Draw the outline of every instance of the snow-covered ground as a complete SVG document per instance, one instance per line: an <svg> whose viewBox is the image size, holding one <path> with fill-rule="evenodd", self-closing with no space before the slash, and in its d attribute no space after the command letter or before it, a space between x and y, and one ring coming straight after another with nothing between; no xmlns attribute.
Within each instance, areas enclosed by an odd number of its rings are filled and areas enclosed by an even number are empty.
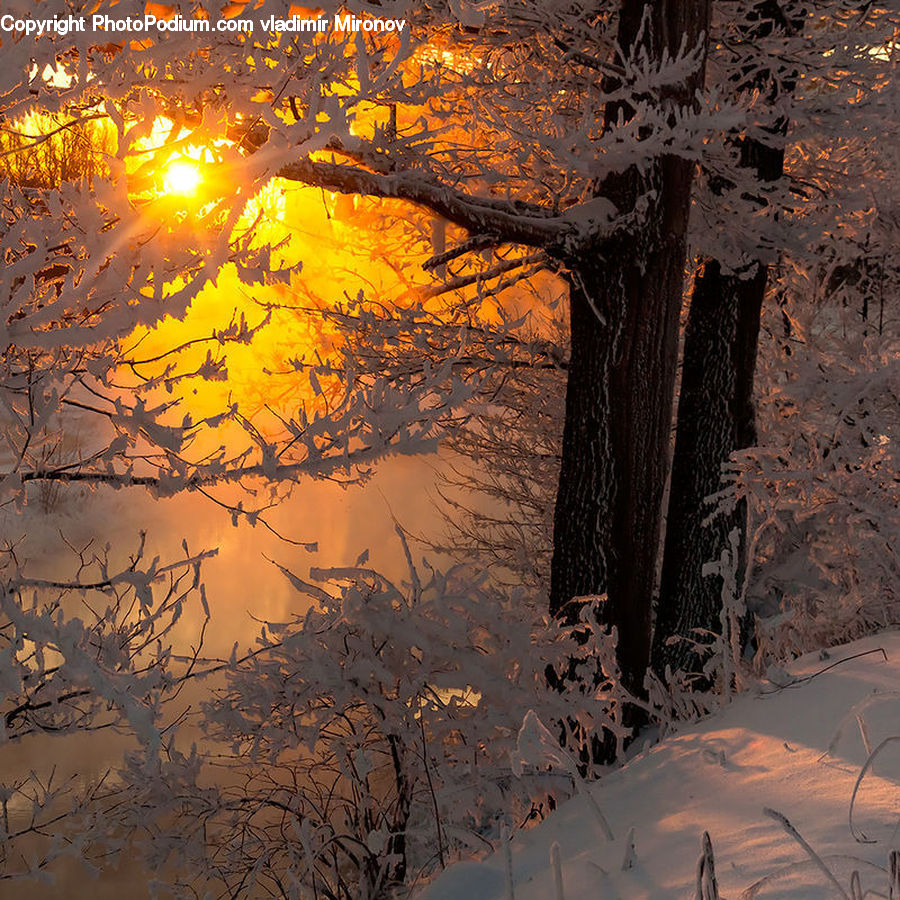
<svg viewBox="0 0 900 900"><path fill-rule="evenodd" d="M720 894L723 900L778 897L787 900L888 896L888 850L900 846L900 741L888 741L860 785L853 810L854 837L849 820L851 797L868 753L892 735L900 735L900 634L888 633L803 658L754 693L743 695L721 712L661 742L590 788L612 828L614 841L605 840L596 815L582 797L569 801L536 828L516 834L511 843L514 900L558 900L550 860L552 844L559 843L565 900L673 900L696 897L696 870L702 833L708 830L713 844ZM419 900L510 900L503 854L497 853L482 862L453 865L421 894ZM780 812L825 862L845 892L841 892L766 808ZM623 871L629 832L633 826L636 856L632 867ZM859 871L861 893L850 887L854 869Z"/></svg>

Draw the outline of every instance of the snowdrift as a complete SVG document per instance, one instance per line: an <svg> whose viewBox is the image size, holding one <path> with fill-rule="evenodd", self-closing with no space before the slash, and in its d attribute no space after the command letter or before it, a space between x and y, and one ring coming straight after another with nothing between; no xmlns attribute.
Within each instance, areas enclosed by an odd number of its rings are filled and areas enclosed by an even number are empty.
<svg viewBox="0 0 900 900"><path fill-rule="evenodd" d="M605 840L597 817L583 797L570 800L536 828L514 835L511 845L513 900L557 900L558 890L550 860L553 845L558 843L565 900L667 900L696 897L697 866L704 830L712 837L720 896L725 900L777 897L792 900L835 897L888 896L888 853L900 840L900 740L890 740L900 733L900 634L888 633L801 658L786 672L773 670L754 693L742 695L722 711L646 750L590 789L612 827L615 839ZM510 900L504 853L498 852L485 860L454 865L419 894L418 900ZM826 866L837 885L776 816L766 810L780 812ZM633 833L634 853L627 851Z"/></svg>

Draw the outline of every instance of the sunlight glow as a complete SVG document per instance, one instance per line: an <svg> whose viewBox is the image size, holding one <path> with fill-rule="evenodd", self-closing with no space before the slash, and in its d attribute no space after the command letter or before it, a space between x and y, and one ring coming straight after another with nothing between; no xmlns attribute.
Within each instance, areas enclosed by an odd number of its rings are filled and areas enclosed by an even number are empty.
<svg viewBox="0 0 900 900"><path fill-rule="evenodd" d="M165 188L168 193L184 195L193 195L200 186L202 179L197 163L189 159L179 158L170 163L166 168L164 182Z"/></svg>

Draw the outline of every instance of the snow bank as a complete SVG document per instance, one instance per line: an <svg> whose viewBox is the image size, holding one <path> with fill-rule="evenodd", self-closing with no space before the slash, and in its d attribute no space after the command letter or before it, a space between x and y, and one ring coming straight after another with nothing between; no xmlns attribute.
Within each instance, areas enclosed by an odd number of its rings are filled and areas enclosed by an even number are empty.
<svg viewBox="0 0 900 900"><path fill-rule="evenodd" d="M592 793L612 825L615 840L608 842L583 797L571 800L535 829L517 834L511 844L515 900L553 900L557 897L550 861L552 844L559 842L565 900L669 900L695 897L696 868L702 833L708 830L713 842L721 898L759 897L804 900L841 896L803 849L764 808L780 811L830 868L850 897L852 872L858 869L862 888L887 896L887 855L900 838L900 742L888 742L861 783L853 810L855 837L849 823L851 796L869 752L892 734L900 735L900 634L890 633L801 658L787 673L774 672L755 694L743 695L722 712L662 741L592 787ZM508 900L503 854L496 854L485 861L452 866L419 895L418 900ZM636 854L632 867L623 870L629 832L633 826Z"/></svg>

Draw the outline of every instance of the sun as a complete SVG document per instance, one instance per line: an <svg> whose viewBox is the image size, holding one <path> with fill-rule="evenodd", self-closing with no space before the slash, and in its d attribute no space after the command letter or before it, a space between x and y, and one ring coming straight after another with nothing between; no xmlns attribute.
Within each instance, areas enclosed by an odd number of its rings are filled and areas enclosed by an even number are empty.
<svg viewBox="0 0 900 900"><path fill-rule="evenodd" d="M165 190L169 193L183 195L192 195L196 193L201 183L202 179L197 163L188 159L181 158L172 162L166 167L164 181Z"/></svg>

